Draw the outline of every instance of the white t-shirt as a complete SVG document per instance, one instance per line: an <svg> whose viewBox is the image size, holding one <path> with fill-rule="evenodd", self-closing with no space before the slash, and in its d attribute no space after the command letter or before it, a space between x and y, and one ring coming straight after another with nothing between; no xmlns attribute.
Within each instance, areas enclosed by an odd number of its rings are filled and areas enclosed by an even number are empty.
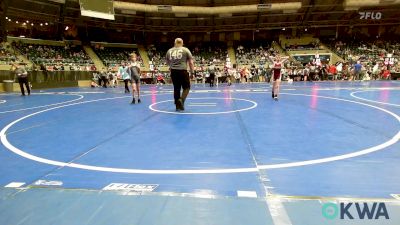
<svg viewBox="0 0 400 225"><path fill-rule="evenodd" d="M375 64L372 71L373 73L377 73L379 68L379 65L377 64Z"/></svg>
<svg viewBox="0 0 400 225"><path fill-rule="evenodd" d="M342 72L343 68L343 64L341 63L339 63L337 67L336 66L337 72Z"/></svg>

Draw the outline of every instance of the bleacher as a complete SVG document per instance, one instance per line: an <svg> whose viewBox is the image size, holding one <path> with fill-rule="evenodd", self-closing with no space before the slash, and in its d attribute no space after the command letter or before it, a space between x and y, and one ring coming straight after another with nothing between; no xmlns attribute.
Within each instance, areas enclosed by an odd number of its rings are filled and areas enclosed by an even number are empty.
<svg viewBox="0 0 400 225"><path fill-rule="evenodd" d="M150 61L152 65L158 68L167 66L166 58L165 57L168 50L168 47L166 46L161 46L151 45L147 47L147 53Z"/></svg>
<svg viewBox="0 0 400 225"><path fill-rule="evenodd" d="M143 65L143 61L140 56L137 49L136 48L118 47L107 47L100 45L95 44L97 45L92 45L92 47L104 64L105 66L110 67L118 67L121 63L123 61L128 61L130 57L129 55L134 52L137 54L137 61L141 62Z"/></svg>
<svg viewBox="0 0 400 225"><path fill-rule="evenodd" d="M259 65L267 63L269 60L269 56L273 56L276 55L276 51L269 44L247 43L242 43L237 46L236 47L236 52L235 52L237 64L242 65L248 65L255 64Z"/></svg>
<svg viewBox="0 0 400 225"><path fill-rule="evenodd" d="M333 51L347 61L351 60L356 61L354 60L369 61L382 61L388 53L393 53L394 57L399 57L399 51L400 45L395 43L392 45L388 44L388 45L382 43L376 42L377 43L371 42L364 42L356 41L358 42L347 41L349 42L339 40L337 41L327 41L329 47Z"/></svg>
<svg viewBox="0 0 400 225"><path fill-rule="evenodd" d="M1 43L0 44L0 65L11 65L12 62L16 60L17 60L16 54L13 51L11 47L6 45L7 44Z"/></svg>
<svg viewBox="0 0 400 225"><path fill-rule="evenodd" d="M217 66L224 66L226 62L226 58L228 57L228 53L226 43L220 43L217 42L213 43L203 43L193 44L189 45L189 49L190 49L194 57L195 61L195 65L200 67L208 65L212 62Z"/></svg>
<svg viewBox="0 0 400 225"><path fill-rule="evenodd" d="M93 62L80 45L70 45L58 46L39 44L26 43L20 42L14 43L14 45L22 54L35 64L39 65L43 64L47 66L55 66L55 65L64 67L77 66L89 66L93 65Z"/></svg>
<svg viewBox="0 0 400 225"><path fill-rule="evenodd" d="M282 48L286 51L293 51L314 50L318 50L322 49L320 44L320 40L311 36L308 35L297 37L288 36L280 35L279 39L279 43Z"/></svg>

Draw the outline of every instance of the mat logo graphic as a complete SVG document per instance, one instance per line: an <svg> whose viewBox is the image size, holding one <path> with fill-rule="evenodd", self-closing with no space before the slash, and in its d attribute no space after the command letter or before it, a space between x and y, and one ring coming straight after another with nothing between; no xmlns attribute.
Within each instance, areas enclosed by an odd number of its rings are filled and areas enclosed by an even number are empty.
<svg viewBox="0 0 400 225"><path fill-rule="evenodd" d="M366 19L380 20L382 17L382 13L380 12L359 12L360 16L360 19L363 19L368 20Z"/></svg>
<svg viewBox="0 0 400 225"><path fill-rule="evenodd" d="M389 219L389 215L385 203L379 203L375 202L371 203L367 203L340 203L339 204L333 203L326 203L322 205L322 215L327 219L332 220L337 218L344 219L348 219L352 220L356 218L357 219L376 219L374 220L381 219Z"/></svg>
<svg viewBox="0 0 400 225"><path fill-rule="evenodd" d="M117 183L112 183L103 188L103 190L112 191L125 191L144 192L151 192L155 190L158 186L157 184L135 184Z"/></svg>
<svg viewBox="0 0 400 225"><path fill-rule="evenodd" d="M63 182L61 181L54 181L42 180L38 180L32 184L35 186L62 186L63 184Z"/></svg>

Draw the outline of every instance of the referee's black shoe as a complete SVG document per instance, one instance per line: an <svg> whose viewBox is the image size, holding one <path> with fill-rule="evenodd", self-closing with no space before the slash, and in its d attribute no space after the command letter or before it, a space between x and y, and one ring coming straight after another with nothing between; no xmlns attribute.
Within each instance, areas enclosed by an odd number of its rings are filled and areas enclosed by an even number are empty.
<svg viewBox="0 0 400 225"><path fill-rule="evenodd" d="M184 107L183 104L182 99L178 99L176 102L176 111L184 111Z"/></svg>

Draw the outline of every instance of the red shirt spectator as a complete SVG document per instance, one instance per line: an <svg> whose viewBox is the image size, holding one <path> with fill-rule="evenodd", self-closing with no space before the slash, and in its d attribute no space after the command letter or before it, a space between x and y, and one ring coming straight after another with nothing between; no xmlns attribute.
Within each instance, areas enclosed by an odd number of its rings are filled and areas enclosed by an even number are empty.
<svg viewBox="0 0 400 225"><path fill-rule="evenodd" d="M335 65L331 65L328 70L328 73L332 74L336 74L337 72L337 70Z"/></svg>
<svg viewBox="0 0 400 225"><path fill-rule="evenodd" d="M388 79L390 76L391 75L389 70L387 69L385 69L384 71L383 69L382 76L384 79Z"/></svg>

